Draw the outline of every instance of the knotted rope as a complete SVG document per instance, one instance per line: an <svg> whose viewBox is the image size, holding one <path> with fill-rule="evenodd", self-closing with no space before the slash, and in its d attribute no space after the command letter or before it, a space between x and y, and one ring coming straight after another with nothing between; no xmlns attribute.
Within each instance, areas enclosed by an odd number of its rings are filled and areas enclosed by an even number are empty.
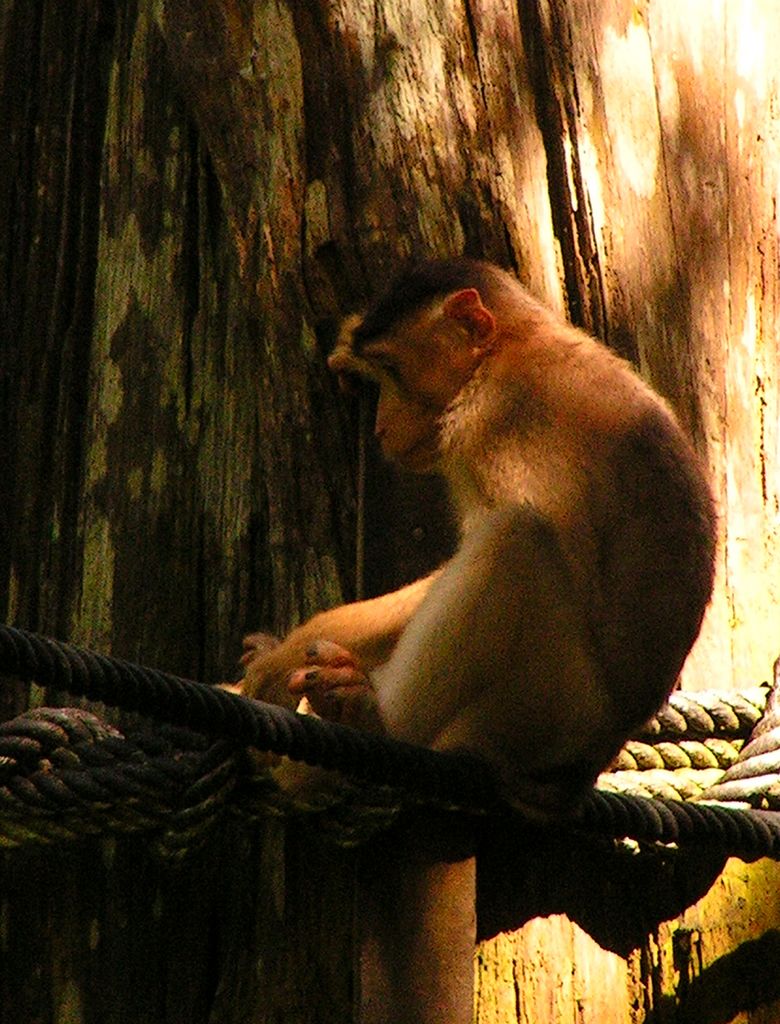
<svg viewBox="0 0 780 1024"><path fill-rule="evenodd" d="M237 743L342 771L375 785L401 788L419 799L502 816L513 813L498 799L492 775L484 764L465 755L435 752L257 702L220 690L5 626L0 626L0 672L146 715L217 739L214 743L171 728L129 739L88 712L72 709L41 709L0 725L0 811L4 808L12 828L0 831L0 845L72 837L75 831L104 831L108 820L118 829L165 827L164 844L175 851L183 846L173 837L180 831L191 840L207 829L237 786ZM687 803L596 790L589 796L572 826L616 838L629 837L640 841L683 844L706 841L709 846L750 861L764 855L780 859L780 813ZM85 827L68 817L89 805L93 812ZM761 757L774 730L770 723L759 736ZM386 796L379 800L379 818L395 813ZM35 808L46 827L30 826L29 808ZM754 712L748 712L739 728L743 732ZM266 779L263 800L273 802Z"/></svg>
<svg viewBox="0 0 780 1024"><path fill-rule="evenodd" d="M30 711L0 725L0 847L69 841L88 833L154 831L158 834L157 847L168 860L197 845L227 805L227 797L234 792L237 779L234 745L224 740L215 743L198 733L164 726L137 731L135 736L122 731L80 708L44 708Z"/></svg>

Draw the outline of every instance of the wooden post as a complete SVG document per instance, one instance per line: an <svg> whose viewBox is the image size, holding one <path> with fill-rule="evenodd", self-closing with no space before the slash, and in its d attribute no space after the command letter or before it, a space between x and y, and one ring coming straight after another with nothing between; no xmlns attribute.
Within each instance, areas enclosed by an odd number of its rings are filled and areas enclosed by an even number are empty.
<svg viewBox="0 0 780 1024"><path fill-rule="evenodd" d="M476 940L476 863L471 835L461 822L419 820L373 842L361 855L356 894L357 931L359 939L359 1024L470 1024L473 1016L473 959Z"/></svg>

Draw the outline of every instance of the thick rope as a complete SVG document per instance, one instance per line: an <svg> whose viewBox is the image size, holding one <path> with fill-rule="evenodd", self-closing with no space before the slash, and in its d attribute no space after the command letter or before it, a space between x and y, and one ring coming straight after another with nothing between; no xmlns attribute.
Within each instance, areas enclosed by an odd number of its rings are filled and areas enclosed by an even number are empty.
<svg viewBox="0 0 780 1024"><path fill-rule="evenodd" d="M226 738L307 764L340 770L365 781L410 790L420 797L447 802L456 793L459 804L486 807L498 801L493 775L479 759L435 751L383 737L372 736L349 727L246 698L224 690L97 653L12 627L0 625L0 673L65 691L220 738Z"/></svg>
<svg viewBox="0 0 780 1024"><path fill-rule="evenodd" d="M239 778L235 745L223 740L214 742L195 732L163 726L138 730L132 737L81 708L36 708L0 725L0 847L70 841L86 834L155 831L157 848L166 859L179 858L201 841L225 810Z"/></svg>
<svg viewBox="0 0 780 1024"><path fill-rule="evenodd" d="M715 770L724 771L738 760L744 739L727 740L714 737L701 740L681 740L677 742L662 741L652 744L632 739L628 741L610 767L610 771L646 771L661 770L677 771L688 769L696 771Z"/></svg>
<svg viewBox="0 0 780 1024"><path fill-rule="evenodd" d="M283 816L316 823L318 830L345 847L359 844L390 825L406 803L395 789L343 783L334 790L318 790L306 796L288 794L233 741L212 739L190 730L129 718L119 729L82 708L37 708L0 724L0 847L60 843L86 835L150 832L153 849L166 860L180 860L203 842L213 828L229 816L244 822Z"/></svg>
<svg viewBox="0 0 780 1024"><path fill-rule="evenodd" d="M780 787L777 780L759 779L737 785L732 776L738 772L743 780L745 771L743 762L750 752L744 745L758 725L766 720L769 687L765 685L736 692L702 691L691 693L675 692L654 718L642 728L636 737L628 740L607 771L599 779L598 788L611 792L643 797L677 800L724 800L780 809ZM728 787L715 789L728 779Z"/></svg>
<svg viewBox="0 0 780 1024"><path fill-rule="evenodd" d="M0 626L0 672L158 718L162 721L330 768L337 768L363 780L404 789L421 798L455 806L509 813L498 799L492 775L480 761L461 755L439 753L384 738L373 737L349 728L254 701L227 692L5 626ZM616 839L628 837L641 841L684 844L706 841L709 846L750 861L764 855L780 859L780 814L655 799L649 800L624 794L593 791L572 826L597 831ZM29 756L40 758L40 740L49 735L43 725L33 723L22 736L12 734L12 722L0 726L0 784L4 760L12 776L14 764ZM56 777L41 779L52 816L67 803ZM100 787L100 777L78 780L80 801L86 797L83 787ZM101 758L113 744L110 726L100 739ZM146 789L160 785L160 776L145 781ZM91 723L84 726L89 731L101 728ZM11 746L3 748L3 737L10 741ZM139 784L131 771L132 785Z"/></svg>
<svg viewBox="0 0 780 1024"><path fill-rule="evenodd" d="M639 733L636 739L655 744L664 741L692 740L708 738L746 739L763 715L768 695L768 686L757 686L746 690L725 694L719 691L706 690L687 693L679 691L672 693L667 702Z"/></svg>
<svg viewBox="0 0 780 1024"><path fill-rule="evenodd" d="M591 794L577 824L617 839L629 837L641 841L681 845L699 845L706 839L707 850L717 850L750 862L764 856L780 860L780 815L776 812L736 809L731 807L636 797L623 794L609 793L596 789Z"/></svg>
<svg viewBox="0 0 780 1024"><path fill-rule="evenodd" d="M706 793L708 799L725 802L745 802L773 808L780 807L780 657L774 666L774 686L769 695L764 714L741 752L740 757Z"/></svg>
<svg viewBox="0 0 780 1024"><path fill-rule="evenodd" d="M0 725L0 847L71 841L85 834L153 832L155 850L167 860L183 858L201 843L227 813L245 820L272 815L295 816L314 821L341 846L360 844L393 821L402 807L388 790L344 789L308 803L288 799L266 775L255 774L248 778L235 746L223 740L214 742L188 730L160 726L125 734L80 708L44 708L31 711ZM580 817L562 826L618 839L629 837L642 842L686 845L706 838L707 848L752 860L765 855L780 859L780 826L777 814L745 813L728 808L686 804L675 800L647 799L595 790L585 802ZM511 820L516 814L505 807L496 807L496 820Z"/></svg>

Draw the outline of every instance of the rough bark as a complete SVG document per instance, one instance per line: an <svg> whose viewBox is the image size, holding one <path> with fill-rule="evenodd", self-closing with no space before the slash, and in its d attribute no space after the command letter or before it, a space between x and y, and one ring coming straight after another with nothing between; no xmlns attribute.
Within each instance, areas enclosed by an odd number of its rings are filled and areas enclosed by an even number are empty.
<svg viewBox="0 0 780 1024"><path fill-rule="evenodd" d="M2 118L15 145L4 149L1 194L5 214L3 426L15 443L4 450L5 610L11 620L191 675L219 679L234 666L242 631L260 624L280 632L317 606L339 600L351 588L352 494L349 447L311 323L302 316L299 265L294 275L276 254L278 274L246 288L234 233L223 210L222 189L170 73L166 47L147 4L16 6L8 19ZM14 77L20 66L31 67L20 94Z"/></svg>
<svg viewBox="0 0 780 1024"><path fill-rule="evenodd" d="M731 860L709 889L713 874L702 876L705 883L700 899L690 887L708 860L703 850L698 865L695 857L674 878L668 867L632 880L595 878L589 914L559 896L571 884L567 878L552 882L557 898L550 901L547 872L532 860L524 882L530 907L545 890L547 917L533 917L518 930L502 934L479 946L476 961L476 995L475 1024L644 1024L738 1022L746 1024L771 1024L780 1014L777 865L765 861L750 866ZM586 845L575 852L554 851L551 859L558 867L569 868L581 887L588 885L580 868L582 862L603 871L607 864L592 861ZM689 908L661 924L653 916L659 902L670 901L664 915L670 915L675 898L691 902ZM602 931L596 924L599 913L608 926Z"/></svg>
<svg viewBox="0 0 780 1024"><path fill-rule="evenodd" d="M0 855L1 910L4 924L0 947L0 1009L7 1024L27 1022L101 1024L276 1024L345 1023L354 998L349 959L353 943L352 897L356 856L323 844L321 838L268 820L250 834L242 827L227 829L178 867L150 853L148 839L90 840L53 849L28 850Z"/></svg>

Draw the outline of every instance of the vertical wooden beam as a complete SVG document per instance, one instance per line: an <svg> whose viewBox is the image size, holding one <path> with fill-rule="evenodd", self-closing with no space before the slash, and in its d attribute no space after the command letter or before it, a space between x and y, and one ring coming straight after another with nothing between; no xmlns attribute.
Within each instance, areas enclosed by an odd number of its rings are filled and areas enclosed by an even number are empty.
<svg viewBox="0 0 780 1024"><path fill-rule="evenodd" d="M359 941L359 972L358 1021L362 1024L471 1024L473 1013L473 959L476 940L476 865L472 839L463 823L422 818L371 844L363 853L359 867L356 910Z"/></svg>

